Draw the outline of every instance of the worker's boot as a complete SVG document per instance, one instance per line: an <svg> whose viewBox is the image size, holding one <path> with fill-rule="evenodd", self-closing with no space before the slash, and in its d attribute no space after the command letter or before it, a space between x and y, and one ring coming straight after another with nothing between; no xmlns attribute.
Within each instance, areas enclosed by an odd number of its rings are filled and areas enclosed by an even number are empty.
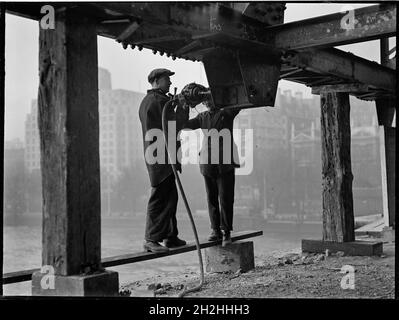
<svg viewBox="0 0 399 320"><path fill-rule="evenodd" d="M222 235L223 237L221 230L219 229L212 229L212 231L208 238L208 241L215 241L222 240Z"/></svg>
<svg viewBox="0 0 399 320"><path fill-rule="evenodd" d="M154 241L145 241L144 245L144 249L148 252L160 253L169 251L169 249L168 248L161 245L158 242Z"/></svg>
<svg viewBox="0 0 399 320"><path fill-rule="evenodd" d="M168 238L164 240L164 244L167 248L171 248L178 247L186 245L186 241L183 240L178 238L179 237L175 237L171 238Z"/></svg>
<svg viewBox="0 0 399 320"><path fill-rule="evenodd" d="M232 243L230 231L227 231L223 230L223 236L222 245L223 247L228 245Z"/></svg>

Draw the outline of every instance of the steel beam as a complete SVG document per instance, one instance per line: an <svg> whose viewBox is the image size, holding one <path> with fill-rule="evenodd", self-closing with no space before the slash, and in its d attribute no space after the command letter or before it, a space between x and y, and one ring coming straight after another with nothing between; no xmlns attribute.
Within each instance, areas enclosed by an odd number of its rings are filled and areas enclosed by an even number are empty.
<svg viewBox="0 0 399 320"><path fill-rule="evenodd" d="M358 42L396 34L396 4L386 3L354 10L355 24L353 30L341 29L341 22L346 13L338 13L271 27L260 21L243 15L241 11L221 6L216 3L186 3L178 4L156 3L93 3L78 6L82 11L94 16L100 21L124 19L135 19L146 26L144 31L141 26L126 42L133 44L144 39L148 42L142 45L175 56L179 49L190 49L190 43L201 35L210 40L211 45L205 45L205 48L219 46L263 56L279 51L284 52L290 49L330 46L346 43ZM292 62L299 67L312 70L323 75L330 75L341 78L346 82L362 83L393 92L396 84L394 70L338 50L319 50L307 49L306 52L295 53ZM99 34L115 39L123 33L129 25L100 23L97 28ZM12 12L34 17L41 10L39 5L16 4L10 3L6 8ZM156 38L174 35L182 39L181 43L150 43L149 38ZM189 52L185 58L203 59L203 45ZM239 10L247 10L250 6L241 6Z"/></svg>
<svg viewBox="0 0 399 320"><path fill-rule="evenodd" d="M334 48L329 49L315 50L312 49L301 52L294 53L286 58L290 65L314 71L318 73L329 74L339 78L349 80L348 82L357 82L370 85L380 89L385 89L395 93L396 87L396 77L395 70L389 68L354 55Z"/></svg>
<svg viewBox="0 0 399 320"><path fill-rule="evenodd" d="M348 12L342 12L270 27L261 19L249 11L255 5L241 6L236 10L216 3L190 4L148 3L90 3L78 6L86 13L97 17L117 19L126 18L135 18L155 26L170 27L177 31L190 33L207 32L217 33L222 32L248 40L253 40L265 43L275 43L276 47L285 50L291 50L315 47L331 47L344 44L361 42L396 35L396 3L383 3L378 5L365 7ZM40 10L41 4L23 4L7 3L7 12L35 19L41 18ZM283 8L274 6L268 9L279 10L273 20L275 22L282 16Z"/></svg>
<svg viewBox="0 0 399 320"><path fill-rule="evenodd" d="M396 4L392 3L388 3L356 9L352 11L337 13L275 26L265 28L266 38L274 39L276 47L287 50L294 50L315 47L332 47L346 44L362 42L396 35Z"/></svg>
<svg viewBox="0 0 399 320"><path fill-rule="evenodd" d="M357 92L366 92L369 90L368 86L364 84L352 83L347 83L349 84L328 85L320 86L316 86L312 87L312 94L314 94L318 95L325 92L350 92L348 93Z"/></svg>

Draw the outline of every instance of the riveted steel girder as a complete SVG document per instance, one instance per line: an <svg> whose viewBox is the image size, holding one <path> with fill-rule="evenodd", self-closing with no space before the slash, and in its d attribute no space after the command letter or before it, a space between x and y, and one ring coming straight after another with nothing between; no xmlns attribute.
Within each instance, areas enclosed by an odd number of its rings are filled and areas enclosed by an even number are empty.
<svg viewBox="0 0 399 320"><path fill-rule="evenodd" d="M362 42L377 39L388 36L392 36L396 34L396 4L392 3L381 3L381 4L318 17L269 27L264 30L267 35L265 39L269 38L274 39L276 48L295 50L318 47L330 47L352 43Z"/></svg>

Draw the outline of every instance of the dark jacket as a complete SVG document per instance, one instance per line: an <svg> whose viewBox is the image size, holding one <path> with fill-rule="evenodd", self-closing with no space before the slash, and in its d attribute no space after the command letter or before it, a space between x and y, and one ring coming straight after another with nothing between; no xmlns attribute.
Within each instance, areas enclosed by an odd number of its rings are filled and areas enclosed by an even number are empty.
<svg viewBox="0 0 399 320"><path fill-rule="evenodd" d="M237 147L233 139L233 124L235 116L239 113L240 109L220 110L204 111L194 118L187 121L184 128L193 129L202 129L204 133L204 137L200 153L200 172L204 175L213 177L233 170L239 166L238 161L238 154ZM223 134L220 135L218 148L212 143L212 139L209 133L211 129L216 129L219 133L224 129L228 131L230 135L230 146L229 150L224 150ZM230 163L224 163L223 159L224 151L225 151L228 158Z"/></svg>
<svg viewBox="0 0 399 320"><path fill-rule="evenodd" d="M154 129L158 129L162 130L162 111L165 105L170 99L167 95L165 95L161 89L152 89L147 91L147 93L140 105L139 111L139 115L142 127L144 151L144 155L149 146L156 141L156 136L151 141L145 141L145 136L148 130ZM149 175L150 181L152 187L156 186L166 179L171 174L173 174L172 168L169 161L165 143L163 136L161 142L165 149L163 161L162 163L149 164L146 158L146 164ZM176 120L176 131L174 138L176 142L176 146L175 150L176 154L176 164L177 170L181 172L181 168L180 159L177 159L177 153L180 148L180 141L177 141L177 133L182 129L182 125L188 120L188 110L183 110L183 108L177 105L176 112L172 110L167 113L167 120L169 121ZM155 151L153 155L158 155Z"/></svg>

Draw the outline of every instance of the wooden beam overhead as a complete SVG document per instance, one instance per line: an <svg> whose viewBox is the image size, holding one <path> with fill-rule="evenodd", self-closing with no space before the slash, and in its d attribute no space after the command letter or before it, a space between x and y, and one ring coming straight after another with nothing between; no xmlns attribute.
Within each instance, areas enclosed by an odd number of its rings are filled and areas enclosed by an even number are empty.
<svg viewBox="0 0 399 320"><path fill-rule="evenodd" d="M396 4L392 3L387 3L356 9L351 12L344 12L321 16L314 18L268 27L263 31L267 34L265 38L274 37L276 47L286 50L293 50L304 49L314 47L332 47L346 44L362 42L396 35Z"/></svg>

